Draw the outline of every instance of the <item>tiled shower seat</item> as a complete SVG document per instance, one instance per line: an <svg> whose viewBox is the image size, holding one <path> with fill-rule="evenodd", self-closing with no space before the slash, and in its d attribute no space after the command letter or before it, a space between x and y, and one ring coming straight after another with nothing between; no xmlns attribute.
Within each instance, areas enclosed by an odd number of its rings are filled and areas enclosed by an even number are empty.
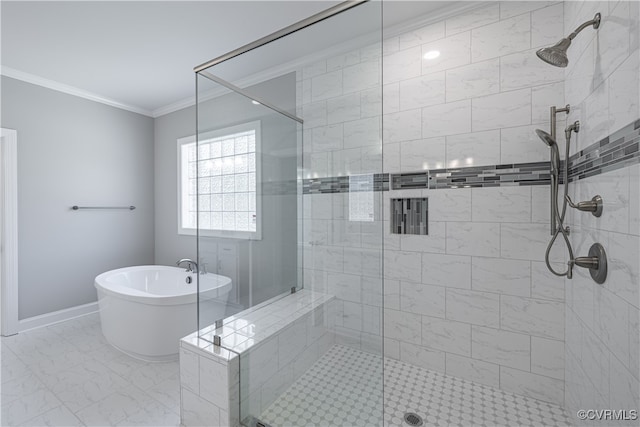
<svg viewBox="0 0 640 427"><path fill-rule="evenodd" d="M334 335L328 331L326 311L333 296L305 290L275 298L228 318L222 327L209 326L182 339L180 346L181 418L183 425L239 426L240 416L258 415L303 374L335 343ZM214 335L221 336L221 346L212 345Z"/></svg>

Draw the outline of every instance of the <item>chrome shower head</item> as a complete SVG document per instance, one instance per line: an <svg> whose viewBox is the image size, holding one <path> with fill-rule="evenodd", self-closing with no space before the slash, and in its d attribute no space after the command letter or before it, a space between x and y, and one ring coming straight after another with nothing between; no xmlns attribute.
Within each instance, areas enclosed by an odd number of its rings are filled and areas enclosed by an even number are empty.
<svg viewBox="0 0 640 427"><path fill-rule="evenodd" d="M553 46L539 49L536 54L539 58L551 65L565 68L568 64L567 49L571 44L571 40L567 38L563 38L557 43Z"/></svg>
<svg viewBox="0 0 640 427"><path fill-rule="evenodd" d="M549 133L540 129L536 129L535 131L538 136L546 145L550 147L552 151L551 160L551 169L553 174L557 174L560 168L560 156L557 142L555 140Z"/></svg>
<svg viewBox="0 0 640 427"><path fill-rule="evenodd" d="M539 49L536 53L539 58L551 65L559 67L567 67L568 63L567 50L571 44L572 40L576 37L578 33L588 26L591 26L595 29L599 28L601 20L601 14L597 13L592 20L586 22L581 25L567 37L562 39L553 46Z"/></svg>
<svg viewBox="0 0 640 427"><path fill-rule="evenodd" d="M540 129L536 129L535 131L538 136L544 143L550 147L556 146L557 148L557 143L555 140L550 134L545 131Z"/></svg>

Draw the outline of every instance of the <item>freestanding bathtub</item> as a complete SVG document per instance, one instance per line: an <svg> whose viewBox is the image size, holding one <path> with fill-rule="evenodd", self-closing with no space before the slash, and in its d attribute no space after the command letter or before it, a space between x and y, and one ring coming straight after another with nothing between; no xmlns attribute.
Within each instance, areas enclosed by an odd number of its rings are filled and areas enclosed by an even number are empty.
<svg viewBox="0 0 640 427"><path fill-rule="evenodd" d="M149 361L162 361L176 359L179 349L179 339L197 330L197 277L200 281L201 296L210 302L215 300L220 311L219 319L224 317L226 304L232 285L230 278L210 273L197 275L182 268L149 265L128 267L109 271L98 275L95 279L103 334L110 344L133 357Z"/></svg>

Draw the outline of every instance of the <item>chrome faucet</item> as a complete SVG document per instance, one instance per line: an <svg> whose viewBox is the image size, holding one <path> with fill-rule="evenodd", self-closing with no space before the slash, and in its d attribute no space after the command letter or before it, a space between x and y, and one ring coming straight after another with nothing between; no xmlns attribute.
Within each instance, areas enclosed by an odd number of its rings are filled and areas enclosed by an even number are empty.
<svg viewBox="0 0 640 427"><path fill-rule="evenodd" d="M187 265L186 272L190 272L197 273L198 269L198 264L194 261L190 259L182 259L178 261L177 260L176 264L178 267L182 264L186 263Z"/></svg>

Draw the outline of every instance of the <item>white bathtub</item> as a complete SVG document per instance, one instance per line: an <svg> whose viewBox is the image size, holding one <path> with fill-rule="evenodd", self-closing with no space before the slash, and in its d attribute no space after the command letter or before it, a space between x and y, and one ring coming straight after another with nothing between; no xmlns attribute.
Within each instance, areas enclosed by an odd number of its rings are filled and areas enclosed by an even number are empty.
<svg viewBox="0 0 640 427"><path fill-rule="evenodd" d="M108 342L120 350L134 357L149 361L159 361L176 359L179 349L179 339L197 330L197 295L196 274L186 272L184 268L151 265L128 267L105 272L94 279L98 295L102 331ZM225 316L225 307L232 285L229 277L208 273L199 276L201 296L210 301L219 302L220 318ZM191 284L186 283L189 275L193 279Z"/></svg>

